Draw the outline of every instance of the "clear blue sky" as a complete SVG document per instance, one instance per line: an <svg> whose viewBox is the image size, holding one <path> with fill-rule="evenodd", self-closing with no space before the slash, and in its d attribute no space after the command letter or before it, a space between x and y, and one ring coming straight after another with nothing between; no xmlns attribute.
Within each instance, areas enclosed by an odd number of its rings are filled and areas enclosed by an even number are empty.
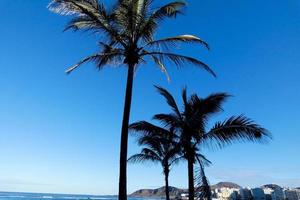
<svg viewBox="0 0 300 200"><path fill-rule="evenodd" d="M0 191L20 191L113 194L117 193L120 127L122 113L126 71L122 68L107 69L98 72L92 64L86 65L68 77L64 72L66 68L97 49L95 36L85 33L61 32L68 19L49 12L46 8L49 0L1 0L0 59ZM189 66L180 71L169 66L171 82L167 82L165 76L151 64L141 67L136 75L135 80L131 122L143 119L149 120L154 113L170 111L164 101L154 90L153 84L158 84L170 90L178 99L182 87L186 85L189 91L205 96L212 92L225 91L235 95L225 106L225 112L216 119L222 119L234 114L245 114L273 132L274 139L269 145L247 144L234 145L221 151L204 151L214 164L206 170L212 183L220 181L233 181L245 186L253 186L272 182L287 186L300 186L300 162L299 158L300 146L300 92L299 76L300 72L300 2L296 0L283 1L279 0L226 0L190 0L186 15L161 27L158 36L185 34L196 34L207 41L212 49L208 52L201 48L184 48L183 53L197 56L208 63L219 74L216 80L203 71ZM163 179L160 166L148 165L129 165L128 183L129 193L139 188L151 188L163 185ZM173 168L170 184L179 187L187 187L186 167L184 163ZM131 138L129 153L137 152L138 148Z"/></svg>

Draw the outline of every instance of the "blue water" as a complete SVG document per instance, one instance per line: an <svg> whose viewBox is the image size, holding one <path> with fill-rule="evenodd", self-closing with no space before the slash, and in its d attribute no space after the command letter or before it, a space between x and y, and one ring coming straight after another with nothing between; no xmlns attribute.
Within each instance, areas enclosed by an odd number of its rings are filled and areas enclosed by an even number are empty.
<svg viewBox="0 0 300 200"><path fill-rule="evenodd" d="M80 195L64 194L60 194L40 193L27 193L7 192L0 192L0 200L117 200L117 196L107 196L87 195ZM145 199L139 198L128 198L128 200L143 200ZM146 200L150 200L152 199L148 199Z"/></svg>

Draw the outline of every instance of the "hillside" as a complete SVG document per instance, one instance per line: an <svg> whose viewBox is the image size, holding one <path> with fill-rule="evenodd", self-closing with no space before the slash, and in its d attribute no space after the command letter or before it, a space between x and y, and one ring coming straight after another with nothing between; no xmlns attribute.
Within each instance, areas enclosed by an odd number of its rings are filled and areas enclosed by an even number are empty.
<svg viewBox="0 0 300 200"><path fill-rule="evenodd" d="M160 187L162 188L154 189L142 189L138 190L131 194L129 195L132 197L164 197L165 195L165 187ZM221 182L219 183L211 186L212 189L221 188L221 187L236 188L238 189L242 187L232 182ZM174 197L183 193L187 193L188 192L187 189L181 189L174 187L169 187L170 189L170 196Z"/></svg>
<svg viewBox="0 0 300 200"><path fill-rule="evenodd" d="M160 187L162 188L154 189L142 189L135 192L130 195L130 196L135 197L164 197L165 195L165 187ZM181 194L182 193L186 192L186 190L180 189L173 187L169 187L170 195L174 197Z"/></svg>
<svg viewBox="0 0 300 200"><path fill-rule="evenodd" d="M225 187L230 188L234 188L238 189L243 188L237 184L230 182L220 182L216 184L211 186L212 189L220 188Z"/></svg>

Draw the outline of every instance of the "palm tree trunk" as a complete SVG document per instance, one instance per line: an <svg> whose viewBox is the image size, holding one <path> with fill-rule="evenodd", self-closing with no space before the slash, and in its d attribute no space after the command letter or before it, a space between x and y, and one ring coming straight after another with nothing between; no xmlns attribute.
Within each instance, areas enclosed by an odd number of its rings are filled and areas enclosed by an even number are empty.
<svg viewBox="0 0 300 200"><path fill-rule="evenodd" d="M186 131L185 133L186 137L185 139L186 139L184 143L184 147L186 151L186 157L188 164L188 186L189 200L194 200L194 191L195 193L194 184L194 160L195 158L194 153L192 149L192 139L190 134Z"/></svg>
<svg viewBox="0 0 300 200"><path fill-rule="evenodd" d="M125 103L124 108L122 126L121 135L120 156L119 187L119 192L118 199L121 200L127 200L127 161L128 141L128 127L130 114L132 95L133 80L134 72L134 64L128 64L127 84L126 87Z"/></svg>
<svg viewBox="0 0 300 200"><path fill-rule="evenodd" d="M164 172L165 170L165 188L166 200L170 200L169 191L169 179L168 181L169 177L169 169L165 169Z"/></svg>
<svg viewBox="0 0 300 200"><path fill-rule="evenodd" d="M188 158L188 178L189 194L189 200L194 200L194 190L195 192L194 185L194 160L193 156L190 155Z"/></svg>

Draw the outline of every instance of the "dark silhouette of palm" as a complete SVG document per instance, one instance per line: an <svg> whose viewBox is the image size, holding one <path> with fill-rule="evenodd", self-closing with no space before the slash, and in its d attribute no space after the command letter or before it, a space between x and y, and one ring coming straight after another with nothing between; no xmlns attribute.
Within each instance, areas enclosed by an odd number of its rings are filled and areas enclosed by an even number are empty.
<svg viewBox="0 0 300 200"><path fill-rule="evenodd" d="M174 132L172 129L167 129L155 125L146 121L141 121L131 124L129 129L133 132L138 133L136 135L138 139L138 144L144 147L141 152L130 157L128 161L135 163L138 162L152 161L161 164L165 178L166 199L169 200L169 183L168 179L169 177L170 167L175 164L184 159L182 153L181 144L179 143L180 139ZM206 165L212 164L204 156L200 154L195 149L197 159L201 164Z"/></svg>
<svg viewBox="0 0 300 200"><path fill-rule="evenodd" d="M160 87L157 87L158 91L164 97L171 108L172 112L168 114L158 114L154 116L154 119L159 120L167 128L172 128L180 138L180 142L183 149L183 155L188 163L189 193L189 199L194 200L195 189L194 188L194 164L196 163L197 159L195 155L195 150L198 146L203 147L210 145L215 147L221 148L234 142L239 141L243 141L262 142L271 137L268 131L252 121L252 120L242 115L238 116L233 116L222 122L216 122L212 128L208 129L208 123L211 118L212 117L222 111L223 111L222 106L226 99L230 96L226 93L218 93L210 95L205 98L200 98L197 94L192 94L188 99L186 89L183 90L182 94L183 106L183 110L180 110L173 96L166 90Z"/></svg>
<svg viewBox="0 0 300 200"><path fill-rule="evenodd" d="M102 3L97 0L53 0L49 5L49 9L54 12L64 15L71 15L72 19L66 27L66 30L71 29L75 31L81 30L93 32L101 37L98 43L100 50L94 54L86 57L68 69L65 73L70 73L81 65L87 62L95 62L98 68L101 69L105 66L114 65L124 65L128 68L127 79L125 101L123 116L121 136L120 159L119 200L127 200L127 186L126 182L127 176L127 157L128 135L128 128L130 113L134 72L139 66L149 60L153 61L164 74L168 75L165 65L166 62L170 62L179 67L185 64L192 64L206 70L214 76L214 72L203 62L195 58L170 52L171 48L181 43L185 43L198 44L208 48L207 43L196 36L190 35L182 35L154 40L154 35L162 21L169 18L175 18L178 14L182 13L182 9L187 5L182 1L173 1L156 9L153 6L153 0L119 0L109 9Z"/></svg>
<svg viewBox="0 0 300 200"><path fill-rule="evenodd" d="M173 132L144 121L141 121L130 125L130 130L137 132L142 134L137 134L138 144L144 147L141 152L130 157L128 161L133 163L140 162L150 161L161 164L165 178L165 185L166 199L168 200L170 199L169 194L169 175L170 169L173 164L178 163L179 160L183 158L180 154L181 152L180 147L177 143L177 136Z"/></svg>

